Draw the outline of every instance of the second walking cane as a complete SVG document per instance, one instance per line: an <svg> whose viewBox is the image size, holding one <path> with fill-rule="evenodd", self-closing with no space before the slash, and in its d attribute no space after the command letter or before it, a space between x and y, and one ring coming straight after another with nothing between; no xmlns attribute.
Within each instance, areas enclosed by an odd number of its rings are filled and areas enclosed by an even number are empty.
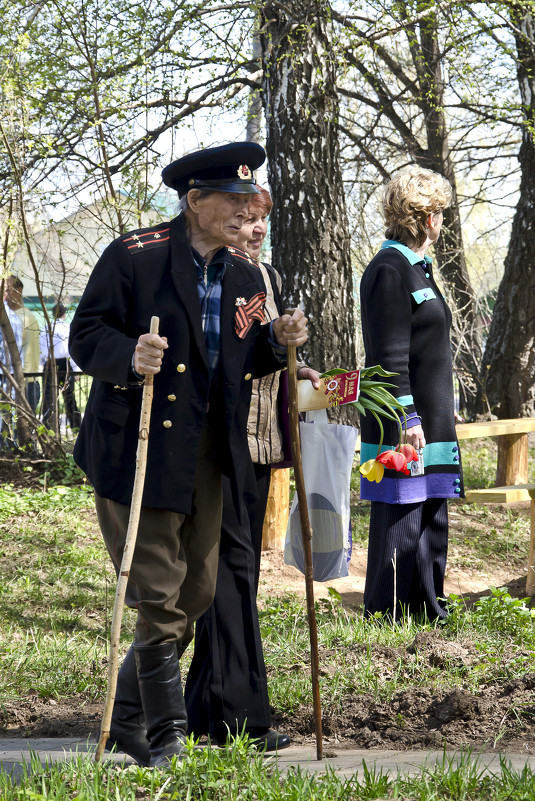
<svg viewBox="0 0 535 801"><path fill-rule="evenodd" d="M297 387L296 347L289 345L287 349L288 353L288 371L289 405L291 445L295 484L299 505L299 511L302 535L305 569L305 582L308 620L311 651L311 671L313 698L313 705L317 759L322 760L323 754L321 707L319 684L319 664L317 630L314 600L311 537L312 533L309 518L307 500L302 466L300 444Z"/></svg>
<svg viewBox="0 0 535 801"><path fill-rule="evenodd" d="M136 466L128 526L125 545L118 577L111 626L107 692L101 726L99 741L95 755L96 763L101 760L110 732L111 720L115 698L118 674L120 634L126 589L137 537L146 469L150 421L153 393L153 375L146 375L144 381L136 458ZM159 317L151 317L150 334L158 334Z"/></svg>

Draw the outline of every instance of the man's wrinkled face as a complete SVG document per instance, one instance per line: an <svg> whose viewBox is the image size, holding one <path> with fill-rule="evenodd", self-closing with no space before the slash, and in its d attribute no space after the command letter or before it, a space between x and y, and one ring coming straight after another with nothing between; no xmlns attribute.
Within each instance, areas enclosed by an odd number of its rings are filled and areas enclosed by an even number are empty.
<svg viewBox="0 0 535 801"><path fill-rule="evenodd" d="M212 192L210 195L198 198L196 204L197 224L200 232L206 240L216 245L223 246L227 244L236 244L241 227L248 214L247 205L250 197L246 194L219 192Z"/></svg>
<svg viewBox="0 0 535 801"><path fill-rule="evenodd" d="M257 214L249 214L244 221L242 226L238 234L237 246L248 253L253 259L258 259L260 255L261 247L267 232L267 215Z"/></svg>

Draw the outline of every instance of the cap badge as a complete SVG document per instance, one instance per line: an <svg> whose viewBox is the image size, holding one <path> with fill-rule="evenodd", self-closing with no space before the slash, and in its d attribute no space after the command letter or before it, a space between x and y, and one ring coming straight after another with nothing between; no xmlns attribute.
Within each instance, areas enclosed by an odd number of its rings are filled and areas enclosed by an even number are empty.
<svg viewBox="0 0 535 801"><path fill-rule="evenodd" d="M247 165L240 165L237 171L238 177L243 180L251 180L252 176L252 175L251 171Z"/></svg>
<svg viewBox="0 0 535 801"><path fill-rule="evenodd" d="M190 187L194 185L195 184L195 180L194 178L190 178L188 183Z"/></svg>

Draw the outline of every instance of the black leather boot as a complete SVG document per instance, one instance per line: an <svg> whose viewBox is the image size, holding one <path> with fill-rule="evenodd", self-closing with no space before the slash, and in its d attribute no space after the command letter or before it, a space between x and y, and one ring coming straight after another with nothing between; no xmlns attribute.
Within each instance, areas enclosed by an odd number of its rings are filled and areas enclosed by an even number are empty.
<svg viewBox="0 0 535 801"><path fill-rule="evenodd" d="M138 681L134 650L132 646L127 653L118 674L117 687L110 727L110 736L105 746L109 750L115 747L117 751L123 752L134 758L141 765L149 765L150 758L149 747Z"/></svg>
<svg viewBox="0 0 535 801"><path fill-rule="evenodd" d="M219 746L223 746L227 744L236 736L243 733L248 735L250 744L263 751L277 751L291 746L291 741L289 736L268 727L243 728L237 731L226 730L226 734L221 731L217 734L210 734L210 740Z"/></svg>
<svg viewBox="0 0 535 801"><path fill-rule="evenodd" d="M151 646L134 646L139 686L147 730L151 767L164 767L174 755L181 756L187 735L187 718L182 688L176 642L170 642Z"/></svg>

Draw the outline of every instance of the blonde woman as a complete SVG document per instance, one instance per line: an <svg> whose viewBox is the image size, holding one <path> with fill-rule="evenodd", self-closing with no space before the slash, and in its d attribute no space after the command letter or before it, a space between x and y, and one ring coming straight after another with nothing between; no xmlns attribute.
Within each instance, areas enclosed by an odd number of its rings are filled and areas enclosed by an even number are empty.
<svg viewBox="0 0 535 801"><path fill-rule="evenodd" d="M386 469L380 483L361 478L361 497L372 501L364 605L367 614L394 615L394 597L398 600L395 615L424 613L431 619L446 617L443 586L448 540L447 499L463 495L459 448L456 438L450 338L451 313L436 283L428 250L439 238L445 209L451 203L451 187L443 177L427 169L411 167L396 175L385 188L383 206L386 225L386 241L364 272L360 288L363 337L366 353L366 366L378 364L397 374L391 379L396 385L394 393L404 406L407 420L404 439L423 453L423 465L412 462L410 475ZM361 463L375 457L380 440L380 430L374 418L369 414L362 418ZM396 424L385 421L382 451L394 447L400 439Z"/></svg>

